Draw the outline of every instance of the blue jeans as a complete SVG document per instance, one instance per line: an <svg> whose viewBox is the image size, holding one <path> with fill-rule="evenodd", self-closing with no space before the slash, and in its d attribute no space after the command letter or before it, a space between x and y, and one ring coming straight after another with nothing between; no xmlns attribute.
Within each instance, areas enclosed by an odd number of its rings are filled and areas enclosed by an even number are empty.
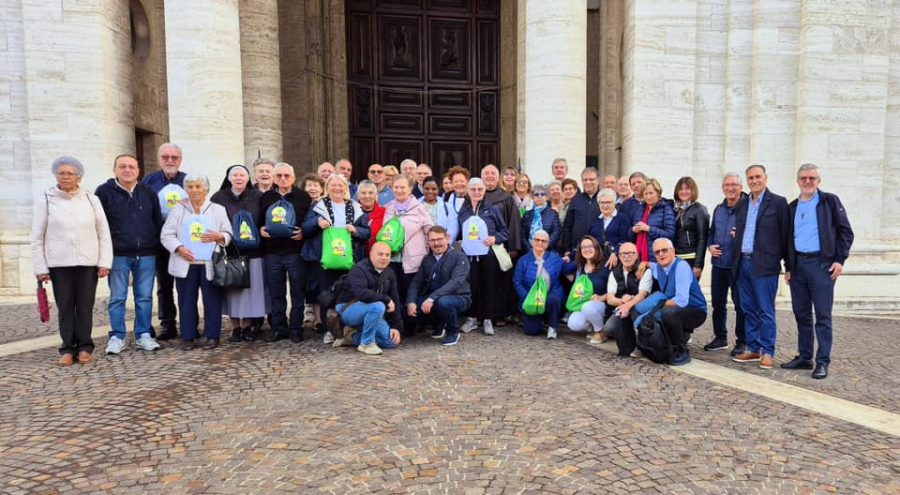
<svg viewBox="0 0 900 495"><path fill-rule="evenodd" d="M712 317L714 334L716 338L727 339L727 298L729 290L735 309L736 316L735 325L736 345L746 345L745 316L740 304L740 297L736 278L732 273L731 268L713 266L711 275L712 309Z"/></svg>
<svg viewBox="0 0 900 495"><path fill-rule="evenodd" d="M283 336L289 335L298 335L302 334L304 299L306 284L305 273L300 253L279 255L275 254L266 254L265 259L265 278L271 305L271 324L273 333ZM287 286L290 282L291 309L289 323L287 315Z"/></svg>
<svg viewBox="0 0 900 495"><path fill-rule="evenodd" d="M444 295L435 300L430 314L422 313L421 306L425 299L424 297L417 301L418 311L415 321L421 327L427 324L437 324L445 327L448 335L454 335L460 332L459 316L465 313L470 306L470 301L461 296L453 295Z"/></svg>
<svg viewBox="0 0 900 495"><path fill-rule="evenodd" d="M199 293L202 292L204 315L205 338L210 339L219 339L221 330L223 292L221 288L214 285L206 279L206 267L202 265L191 265L185 278L174 278L179 302L178 307L180 314L181 335L183 340L194 340L197 336L197 330L199 321L198 304Z"/></svg>
<svg viewBox="0 0 900 495"><path fill-rule="evenodd" d="M127 299L129 283L129 276L133 273L133 293L135 308L134 334L137 340L150 330L152 314L152 292L156 267L156 256L140 256L136 257L114 256L108 281L110 289L110 295L108 307L111 328L110 337L115 336L123 340L126 338L125 305Z"/></svg>
<svg viewBox="0 0 900 495"><path fill-rule="evenodd" d="M386 305L381 302L366 303L362 302L356 302L350 305L338 304L335 309L341 314L341 318L344 323L359 330L353 337L354 345L368 344L375 342L380 348L392 348L396 345L390 340L390 328L385 318Z"/></svg>
<svg viewBox="0 0 900 495"><path fill-rule="evenodd" d="M771 275L759 276L752 273L752 262L749 256L743 256L740 262L740 267L738 275L738 286L741 306L745 314L746 341L750 352L766 354L774 357L777 331L775 311L775 301L778 285L778 275Z"/></svg>
<svg viewBox="0 0 900 495"><path fill-rule="evenodd" d="M801 358L808 360L813 359L814 339L818 341L818 349L815 355L816 364L829 364L832 344L832 312L834 289L834 283L831 279L830 264L823 264L818 257L807 257L799 256L791 274L790 290L792 298L792 306L798 330L798 351ZM815 311L815 324L813 327L813 307Z"/></svg>

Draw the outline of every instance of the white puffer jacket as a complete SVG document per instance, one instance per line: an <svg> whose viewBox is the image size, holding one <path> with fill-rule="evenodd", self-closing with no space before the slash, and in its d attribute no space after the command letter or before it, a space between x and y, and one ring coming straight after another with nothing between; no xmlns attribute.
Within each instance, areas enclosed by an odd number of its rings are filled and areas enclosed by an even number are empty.
<svg viewBox="0 0 900 495"><path fill-rule="evenodd" d="M171 253L168 265L168 273L174 277L181 278L186 277L191 263L174 251L184 244L181 238L183 221L195 214L189 200L187 198L171 209L161 232L161 243L165 249ZM223 206L216 203L212 203L207 199L201 208L201 214L209 219L213 230L225 234L225 240L222 246L226 246L232 241L232 227L227 215L227 211ZM207 280L212 280L213 270L211 261L201 262L205 264Z"/></svg>
<svg viewBox="0 0 900 495"><path fill-rule="evenodd" d="M66 193L55 186L48 189L35 200L32 229L32 255L34 275L49 274L49 268L83 266L92 266L111 268L113 257L113 251L110 232L102 205L96 196L80 188L71 193Z"/></svg>

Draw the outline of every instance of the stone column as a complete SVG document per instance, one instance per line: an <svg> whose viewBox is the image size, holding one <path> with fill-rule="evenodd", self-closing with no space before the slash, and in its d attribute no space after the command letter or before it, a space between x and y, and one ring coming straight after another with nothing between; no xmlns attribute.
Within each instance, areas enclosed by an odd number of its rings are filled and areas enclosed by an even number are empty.
<svg viewBox="0 0 900 495"><path fill-rule="evenodd" d="M244 138L239 13L238 0L195 0L190 2L167 2L165 12L170 130L170 140L181 146L184 152L183 169L189 173L206 173L213 185L222 179L227 165L244 162Z"/></svg>
<svg viewBox="0 0 900 495"><path fill-rule="evenodd" d="M583 168L586 148L586 89L587 68L586 31L587 25L586 0L558 0L551 2L532 0L520 0L518 72L519 102L519 125L518 156L523 170L529 174L534 183L546 183L552 178L551 163L555 157L565 157L569 162L571 174L575 175Z"/></svg>
<svg viewBox="0 0 900 495"><path fill-rule="evenodd" d="M282 117L281 78L279 52L279 35L278 4L277 0L240 0L240 25L241 59L243 78L244 162L249 166L259 155L276 160L282 160Z"/></svg>

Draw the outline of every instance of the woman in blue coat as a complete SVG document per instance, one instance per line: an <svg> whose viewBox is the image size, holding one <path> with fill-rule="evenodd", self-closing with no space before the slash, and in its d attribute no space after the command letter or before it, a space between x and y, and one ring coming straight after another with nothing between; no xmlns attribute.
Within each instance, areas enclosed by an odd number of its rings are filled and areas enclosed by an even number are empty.
<svg viewBox="0 0 900 495"><path fill-rule="evenodd" d="M653 243L660 238L666 238L674 242L676 226L675 213L672 203L662 197L662 187L656 179L650 179L646 182L643 194L644 204L643 208L638 209L636 214L632 221L632 229L631 240L637 245L639 258L651 262L657 262L652 249Z"/></svg>
<svg viewBox="0 0 900 495"><path fill-rule="evenodd" d="M531 249L531 241L533 236L537 231L544 230L550 235L550 249L555 251L558 244L561 233L561 224L558 213L549 206L548 197L547 187L540 185L533 187L533 205L532 209L526 211L521 221L522 243L521 249L524 253Z"/></svg>
<svg viewBox="0 0 900 495"><path fill-rule="evenodd" d="M532 249L518 260L513 280L519 299L519 309L522 310L522 306L530 290L539 276L543 277L548 283L549 288L546 301L546 309L544 314L532 316L523 314L523 327L526 334L531 335L537 335L541 333L544 319L548 319L549 327L547 333L547 339L556 339L559 322L564 299L564 294L560 281L563 262L558 254L548 249L550 237L546 231L538 231L532 237Z"/></svg>

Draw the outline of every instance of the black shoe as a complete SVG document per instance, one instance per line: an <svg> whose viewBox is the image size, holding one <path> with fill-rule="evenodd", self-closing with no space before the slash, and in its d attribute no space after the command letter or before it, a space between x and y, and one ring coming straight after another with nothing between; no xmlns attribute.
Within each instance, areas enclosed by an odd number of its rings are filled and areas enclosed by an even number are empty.
<svg viewBox="0 0 900 495"><path fill-rule="evenodd" d="M190 351L194 349L195 348L195 344L193 340L183 340L181 345L181 349L184 351Z"/></svg>
<svg viewBox="0 0 900 495"><path fill-rule="evenodd" d="M690 352L686 351L682 351L675 354L670 363L673 366L680 366L685 365L691 362Z"/></svg>
<svg viewBox="0 0 900 495"><path fill-rule="evenodd" d="M177 330L174 328L167 328L157 335L156 340L161 341L167 341L178 337Z"/></svg>
<svg viewBox="0 0 900 495"><path fill-rule="evenodd" d="M321 323L316 323L313 328L314 331L319 334L324 334L325 332L325 328L323 324Z"/></svg>
<svg viewBox="0 0 900 495"><path fill-rule="evenodd" d="M269 334L266 338L266 342L272 343L281 340L285 339L286 335L273 331L269 333Z"/></svg>
<svg viewBox="0 0 900 495"><path fill-rule="evenodd" d="M303 341L303 338L302 333L295 333L290 336L290 338L291 342L295 343L299 343Z"/></svg>
<svg viewBox="0 0 900 495"><path fill-rule="evenodd" d="M205 344L204 342L203 347L206 351L207 350L215 349L219 344L219 339L206 339Z"/></svg>
<svg viewBox="0 0 900 495"><path fill-rule="evenodd" d="M736 357L741 354L745 353L748 349L746 345L744 344L736 344L735 346L730 353L731 358L732 357Z"/></svg>
<svg viewBox="0 0 900 495"><path fill-rule="evenodd" d="M814 370L811 375L813 379L823 379L827 378L828 374L828 364L822 363L817 363Z"/></svg>
<svg viewBox="0 0 900 495"><path fill-rule="evenodd" d="M791 361L781 364L780 367L784 369L795 370L801 369L804 370L812 370L814 367L814 362L811 360L802 359L799 355L794 357Z"/></svg>
<svg viewBox="0 0 900 495"><path fill-rule="evenodd" d="M242 330L243 342L252 342L256 340L256 332L253 327L247 327Z"/></svg>
<svg viewBox="0 0 900 495"><path fill-rule="evenodd" d="M715 351L727 349L728 345L727 340L717 337L716 336L713 340L704 346L704 351Z"/></svg>
<svg viewBox="0 0 900 495"><path fill-rule="evenodd" d="M429 336L434 339L444 339L446 335L446 330L442 327L433 329Z"/></svg>
<svg viewBox="0 0 900 495"><path fill-rule="evenodd" d="M231 334L229 338L229 342L232 343L238 343L243 341L243 333L242 329L238 328L237 329L233 329Z"/></svg>

